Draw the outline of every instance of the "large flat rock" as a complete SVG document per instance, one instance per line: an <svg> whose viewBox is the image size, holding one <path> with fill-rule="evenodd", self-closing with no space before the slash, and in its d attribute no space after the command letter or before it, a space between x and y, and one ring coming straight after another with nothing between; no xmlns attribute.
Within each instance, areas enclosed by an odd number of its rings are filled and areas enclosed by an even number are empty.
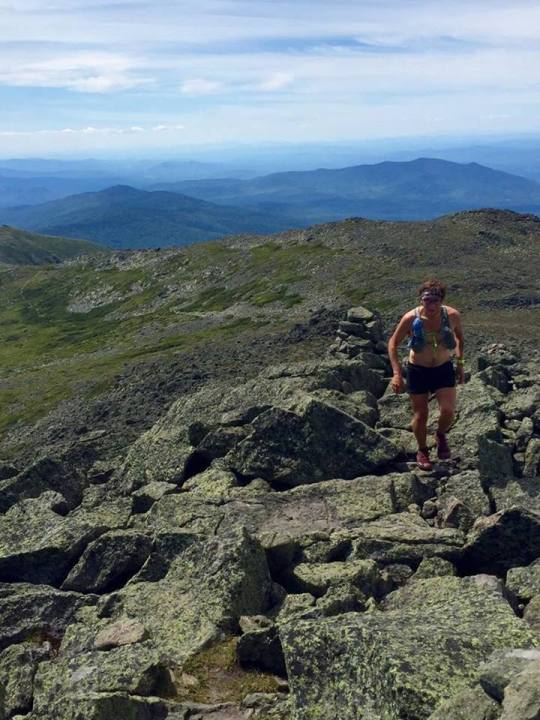
<svg viewBox="0 0 540 720"><path fill-rule="evenodd" d="M342 720L375 717L391 720L428 718L439 702L465 689L471 683L479 663L498 647L532 647L537 640L523 621L515 616L496 583L479 578L441 577L414 582L390 595L382 611L366 614L350 613L331 618L311 620L295 620L281 627L281 636L292 694L295 720L325 720L330 717Z"/></svg>
<svg viewBox="0 0 540 720"><path fill-rule="evenodd" d="M320 391L334 391L331 397L319 396L318 401L337 410L336 393L343 395L343 401L358 418L361 412L353 397L348 404L344 396L362 391L378 397L385 390L382 376L360 360L331 360L291 364L269 368L257 378L233 387L224 383L212 383L186 398L176 401L165 415L132 446L125 461L122 473L128 488L135 489L153 481L162 481L180 484L193 473L193 466L209 461L210 454L215 456L215 445L210 453L204 441L221 428L246 428L252 433L251 423L261 414L271 409L289 410L302 394ZM234 432L228 438L234 444ZM229 449L225 443L224 452Z"/></svg>
<svg viewBox="0 0 540 720"><path fill-rule="evenodd" d="M84 596L74 592L62 592L52 587L22 583L0 583L0 650L15 643L21 643L30 639L35 642L53 638L57 640L62 637L67 627L74 622L77 610L96 603L97 596Z"/></svg>
<svg viewBox="0 0 540 720"><path fill-rule="evenodd" d="M125 525L128 521L131 503L128 498L116 499L104 497L95 505L95 493L92 489L87 492L87 501L65 516L62 497L57 493L48 491L35 498L20 501L11 507L0 519L0 579L7 581L42 583L52 585L60 585L87 545L108 530Z"/></svg>
<svg viewBox="0 0 540 720"><path fill-rule="evenodd" d="M288 409L270 408L253 419L251 433L236 445L227 456L227 460L232 468L244 477L260 477L279 488L296 486L337 477L352 478L371 473L387 465L398 456L399 450L395 445L363 422L329 404L306 395Z"/></svg>
<svg viewBox="0 0 540 720"><path fill-rule="evenodd" d="M233 528L243 527L258 539L267 551L271 562L280 569L294 561L323 562L333 559L373 559L385 562L408 562L417 566L424 556L458 559L466 538L460 530L434 528L416 514L398 511L402 496L412 499L425 491L412 473L394 473L383 477L368 476L347 480L333 480L302 486L283 492L263 492L251 494L247 489L233 488L227 497L212 500L195 492L181 493L164 497L151 508L141 527L154 532L171 532L179 529L205 536L229 533Z"/></svg>

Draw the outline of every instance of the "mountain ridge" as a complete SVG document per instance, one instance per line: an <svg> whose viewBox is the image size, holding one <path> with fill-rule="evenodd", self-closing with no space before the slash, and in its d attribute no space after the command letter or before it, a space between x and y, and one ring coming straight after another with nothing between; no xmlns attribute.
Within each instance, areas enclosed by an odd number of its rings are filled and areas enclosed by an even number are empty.
<svg viewBox="0 0 540 720"><path fill-rule="evenodd" d="M39 447L47 447L57 437L77 437L85 428L108 429L105 440L113 446L117 439L141 429L167 404L172 393L186 392L215 375L256 374L267 362L307 358L319 351L344 307L364 303L380 311L387 331L415 301L415 289L423 278L439 274L448 286L448 302L462 310L467 332L467 355L474 356L475 346L494 337L527 347L539 342L540 218L508 211L482 210L441 217L437 221L395 222L355 219L263 236L243 235L181 247L114 252L102 257L90 257L38 270L20 267L3 276L0 288L0 365L2 369L0 392L2 448L28 447L28 437L40 437ZM127 401L138 395L137 410ZM104 408L113 403L114 415Z"/></svg>
<svg viewBox="0 0 540 720"><path fill-rule="evenodd" d="M275 207L312 222L322 222L344 218L344 215L366 217L372 219L430 219L436 216L453 212L487 206L508 207L521 212L528 203L531 212L540 207L540 183L472 162L465 164L430 158L418 158L410 161L384 161L380 163L359 165L336 169L321 168L313 171L293 171L276 173L248 180L199 181L168 184L168 188L217 202L223 202L261 209ZM156 186L165 189L164 185Z"/></svg>
<svg viewBox="0 0 540 720"><path fill-rule="evenodd" d="M155 247L203 241L244 232L262 234L354 217L397 220L430 219L458 211L484 207L504 207L519 212L540 212L540 183L474 163L462 164L430 158L419 158L406 162L386 161L372 165L356 165L335 170L322 168L314 171L288 171L249 179L225 178L152 185L149 190L121 183L100 190L73 195L41 204L0 210L0 217L11 224L43 233L86 238L119 248Z"/></svg>
<svg viewBox="0 0 540 720"><path fill-rule="evenodd" d="M109 251L105 247L88 241L37 234L4 225L0 227L0 263L20 265L39 265L51 263L57 263L83 255L91 255L107 253Z"/></svg>
<svg viewBox="0 0 540 720"><path fill-rule="evenodd" d="M207 202L183 194L164 191L145 191L126 185L116 185L97 192L88 192L39 205L0 211L0 216L13 224L40 232L87 238L114 247L124 248L151 247L167 245L181 245L246 231L266 233L290 227L292 222L289 218L269 217L257 213Z"/></svg>

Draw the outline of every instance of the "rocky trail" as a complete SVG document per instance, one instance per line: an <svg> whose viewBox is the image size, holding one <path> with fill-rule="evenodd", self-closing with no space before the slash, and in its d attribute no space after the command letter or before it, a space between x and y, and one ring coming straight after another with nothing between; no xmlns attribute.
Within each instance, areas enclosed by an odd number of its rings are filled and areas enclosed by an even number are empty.
<svg viewBox="0 0 540 720"><path fill-rule="evenodd" d="M408 397L388 394L389 371L381 321L377 315L362 307L349 309L327 354L318 361L272 365L238 385L215 379L177 399L161 417L132 443L122 460L101 457L88 445L74 443L68 452L42 457L26 467L0 465L0 718L22 720L398 720L531 720L540 714L540 359L495 344L484 349L467 383L459 389L458 418L448 437L456 458L422 473L410 461L414 449Z"/></svg>

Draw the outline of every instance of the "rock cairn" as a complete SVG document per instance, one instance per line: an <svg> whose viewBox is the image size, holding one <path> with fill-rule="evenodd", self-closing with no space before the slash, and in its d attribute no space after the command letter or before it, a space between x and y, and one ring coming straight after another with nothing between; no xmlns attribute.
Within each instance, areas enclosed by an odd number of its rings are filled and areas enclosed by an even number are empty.
<svg viewBox="0 0 540 720"><path fill-rule="evenodd" d="M403 720L529 720L540 715L540 369L537 357L522 358L500 345L489 346L479 357L477 370L459 391L457 420L449 435L455 458L423 473L408 461L414 448L408 397L388 392L389 369L380 318L366 308L352 308L339 326L337 340L322 360L268 367L258 378L233 386L215 381L175 401L161 419L131 445L124 459L114 466L72 449L68 459L47 457L27 467L0 465L0 720L213 720Z"/></svg>
<svg viewBox="0 0 540 720"><path fill-rule="evenodd" d="M360 306L348 309L345 319L339 322L336 339L329 349L330 355L341 355L352 359L362 354L374 352L386 358L387 346L384 340L384 334L383 325L379 314Z"/></svg>

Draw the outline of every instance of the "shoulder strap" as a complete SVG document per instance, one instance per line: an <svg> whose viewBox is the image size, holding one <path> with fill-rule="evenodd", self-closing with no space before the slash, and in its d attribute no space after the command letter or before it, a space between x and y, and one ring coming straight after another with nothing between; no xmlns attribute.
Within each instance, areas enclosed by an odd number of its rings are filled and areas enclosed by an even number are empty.
<svg viewBox="0 0 540 720"><path fill-rule="evenodd" d="M450 328L450 325L449 318L446 306L441 306L442 325L443 325Z"/></svg>

